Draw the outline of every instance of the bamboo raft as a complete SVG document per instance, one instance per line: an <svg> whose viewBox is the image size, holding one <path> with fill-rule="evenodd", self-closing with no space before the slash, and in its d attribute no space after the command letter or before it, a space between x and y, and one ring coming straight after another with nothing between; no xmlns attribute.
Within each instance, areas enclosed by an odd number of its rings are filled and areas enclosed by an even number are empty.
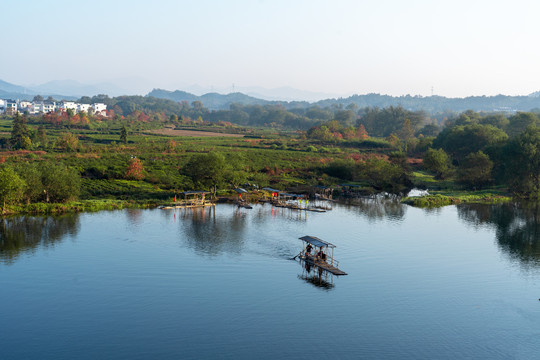
<svg viewBox="0 0 540 360"><path fill-rule="evenodd" d="M347 273L332 265L324 261L320 260L318 260L312 256L308 256L302 255L298 258L305 261L311 265L314 266L338 276L343 275L347 275Z"/></svg>
<svg viewBox="0 0 540 360"><path fill-rule="evenodd" d="M339 262L333 258L334 249L336 246L313 236L304 236L298 239L303 240L304 244L302 251L297 256L302 260L311 265L337 276L344 275L348 274L340 269L339 268ZM319 254L323 257L311 255L311 250L305 245L307 244L315 250L319 247ZM331 254L327 254L329 249L332 249Z"/></svg>

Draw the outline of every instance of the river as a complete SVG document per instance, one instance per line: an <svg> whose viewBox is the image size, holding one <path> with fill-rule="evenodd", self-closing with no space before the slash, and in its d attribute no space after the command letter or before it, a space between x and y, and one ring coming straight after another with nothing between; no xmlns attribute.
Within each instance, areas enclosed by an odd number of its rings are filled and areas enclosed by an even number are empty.
<svg viewBox="0 0 540 360"><path fill-rule="evenodd" d="M239 359L312 358L369 359L454 359L458 358L535 359L540 353L540 234L538 206L498 205L460 205L427 210L410 207L391 200L363 200L354 206L333 204L333 209L323 214L257 205L251 210L221 204L213 208L189 210L128 210L49 217L11 217L0 219L0 350L2 359ZM300 262L290 259L301 250L300 236L313 235L337 245L334 254L347 276L333 277L312 270L309 274Z"/></svg>

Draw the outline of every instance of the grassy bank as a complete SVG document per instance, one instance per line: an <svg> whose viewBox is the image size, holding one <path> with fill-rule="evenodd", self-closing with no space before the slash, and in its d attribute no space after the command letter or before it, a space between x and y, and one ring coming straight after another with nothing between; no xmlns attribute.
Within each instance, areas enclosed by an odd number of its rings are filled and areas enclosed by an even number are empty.
<svg viewBox="0 0 540 360"><path fill-rule="evenodd" d="M21 215L25 214L38 215L59 214L85 212L92 212L106 210L118 210L128 208L149 208L158 206L160 203L156 200L149 200L145 201L139 200L115 200L106 199L102 200L83 200L64 203L36 203L25 205L7 205L3 215Z"/></svg>
<svg viewBox="0 0 540 360"><path fill-rule="evenodd" d="M512 200L512 197L505 195L495 193L485 192L480 192L466 193L449 195L437 194L419 197L404 197L401 201L406 204L418 207L437 207L467 203L493 204L507 202Z"/></svg>

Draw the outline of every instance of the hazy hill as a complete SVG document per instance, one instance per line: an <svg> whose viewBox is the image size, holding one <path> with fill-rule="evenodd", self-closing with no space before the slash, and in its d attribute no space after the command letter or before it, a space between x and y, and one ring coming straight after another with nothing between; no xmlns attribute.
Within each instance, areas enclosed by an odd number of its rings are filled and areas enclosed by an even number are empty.
<svg viewBox="0 0 540 360"><path fill-rule="evenodd" d="M312 106L345 108L353 104L356 108L375 107L382 108L399 105L411 111L423 110L429 113L441 113L446 111L461 112L466 110L483 111L527 111L540 108L540 92L536 92L527 96L508 96L504 95L490 96L474 96L463 98L449 98L441 96L431 96L427 97L406 95L397 97L386 95L376 94L354 95L349 97L324 99L316 102L301 101L267 100L237 92L226 94L221 94L213 92L198 96L188 92L179 90L171 91L160 89L154 89L146 96L172 100L176 102L186 101L190 103L194 101L201 101L205 107L211 110L228 110L233 103L248 105L259 105L278 104L287 109L304 108ZM91 85L83 84L71 80L57 81L52 81L45 84L28 87L19 86L0 80L0 98L31 100L37 94L47 97L51 96L56 99L74 100L82 96L90 96L100 94L106 94L110 96L131 93L116 85L107 83ZM292 96L292 89L288 89Z"/></svg>
<svg viewBox="0 0 540 360"><path fill-rule="evenodd" d="M477 96L462 98L448 98L440 96L432 96L426 97L409 95L397 97L378 94L354 95L346 98L328 99L311 103L305 102L270 101L256 98L240 93L233 93L225 95L215 93L211 93L199 96L181 90L171 91L155 89L147 95L176 101L201 101L204 106L212 110L219 110L228 109L231 103L237 103L247 105L255 105L280 104L287 109L304 108L315 105L322 108L334 106L345 108L351 104L355 104L357 108L374 107L382 108L399 105L411 111L423 110L429 113L440 113L446 111L461 112L466 110L483 111L529 111L535 108L540 108L540 97L531 95L527 96L507 96L503 95L491 96Z"/></svg>
<svg viewBox="0 0 540 360"><path fill-rule="evenodd" d="M230 104L235 103L250 105L256 104L263 105L268 104L272 102L256 98L240 93L231 93L226 95L215 93L209 93L199 96L183 91L178 90L174 91L169 91L161 89L154 89L147 95L153 97L167 99L179 102L186 101L190 103L194 101L201 101L204 106L212 110L224 110L229 109Z"/></svg>

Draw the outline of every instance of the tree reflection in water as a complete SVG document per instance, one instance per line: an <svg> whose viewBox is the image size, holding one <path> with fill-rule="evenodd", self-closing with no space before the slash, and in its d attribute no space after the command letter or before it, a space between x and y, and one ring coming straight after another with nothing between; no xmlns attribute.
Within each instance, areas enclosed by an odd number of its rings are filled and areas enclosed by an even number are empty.
<svg viewBox="0 0 540 360"><path fill-rule="evenodd" d="M39 246L48 247L60 242L67 236L75 236L79 231L80 227L79 220L79 216L75 214L71 214L57 217L40 217L28 216L0 218L0 260L5 263L12 263L23 253L32 252Z"/></svg>
<svg viewBox="0 0 540 360"><path fill-rule="evenodd" d="M345 205L350 205L349 209L370 220L382 220L403 221L406 212L407 206L403 205L397 197L374 196L372 197L361 197L349 199L345 203Z"/></svg>
<svg viewBox="0 0 540 360"><path fill-rule="evenodd" d="M462 205L458 205L458 213L460 218L470 223L477 225L487 224L495 227L496 231L496 238L501 249L512 258L517 260L525 267L529 266L540 267L540 228L539 213L540 203L509 203L511 204L491 205L480 205L476 204Z"/></svg>
<svg viewBox="0 0 540 360"><path fill-rule="evenodd" d="M178 218L184 220L181 222L183 231L182 237L189 247L195 250L198 254L207 255L218 255L224 252L236 254L240 254L244 244L244 238L243 234L245 229L246 221L245 213L236 210L232 216L216 216L215 207L207 207L203 208L183 209L179 211Z"/></svg>

